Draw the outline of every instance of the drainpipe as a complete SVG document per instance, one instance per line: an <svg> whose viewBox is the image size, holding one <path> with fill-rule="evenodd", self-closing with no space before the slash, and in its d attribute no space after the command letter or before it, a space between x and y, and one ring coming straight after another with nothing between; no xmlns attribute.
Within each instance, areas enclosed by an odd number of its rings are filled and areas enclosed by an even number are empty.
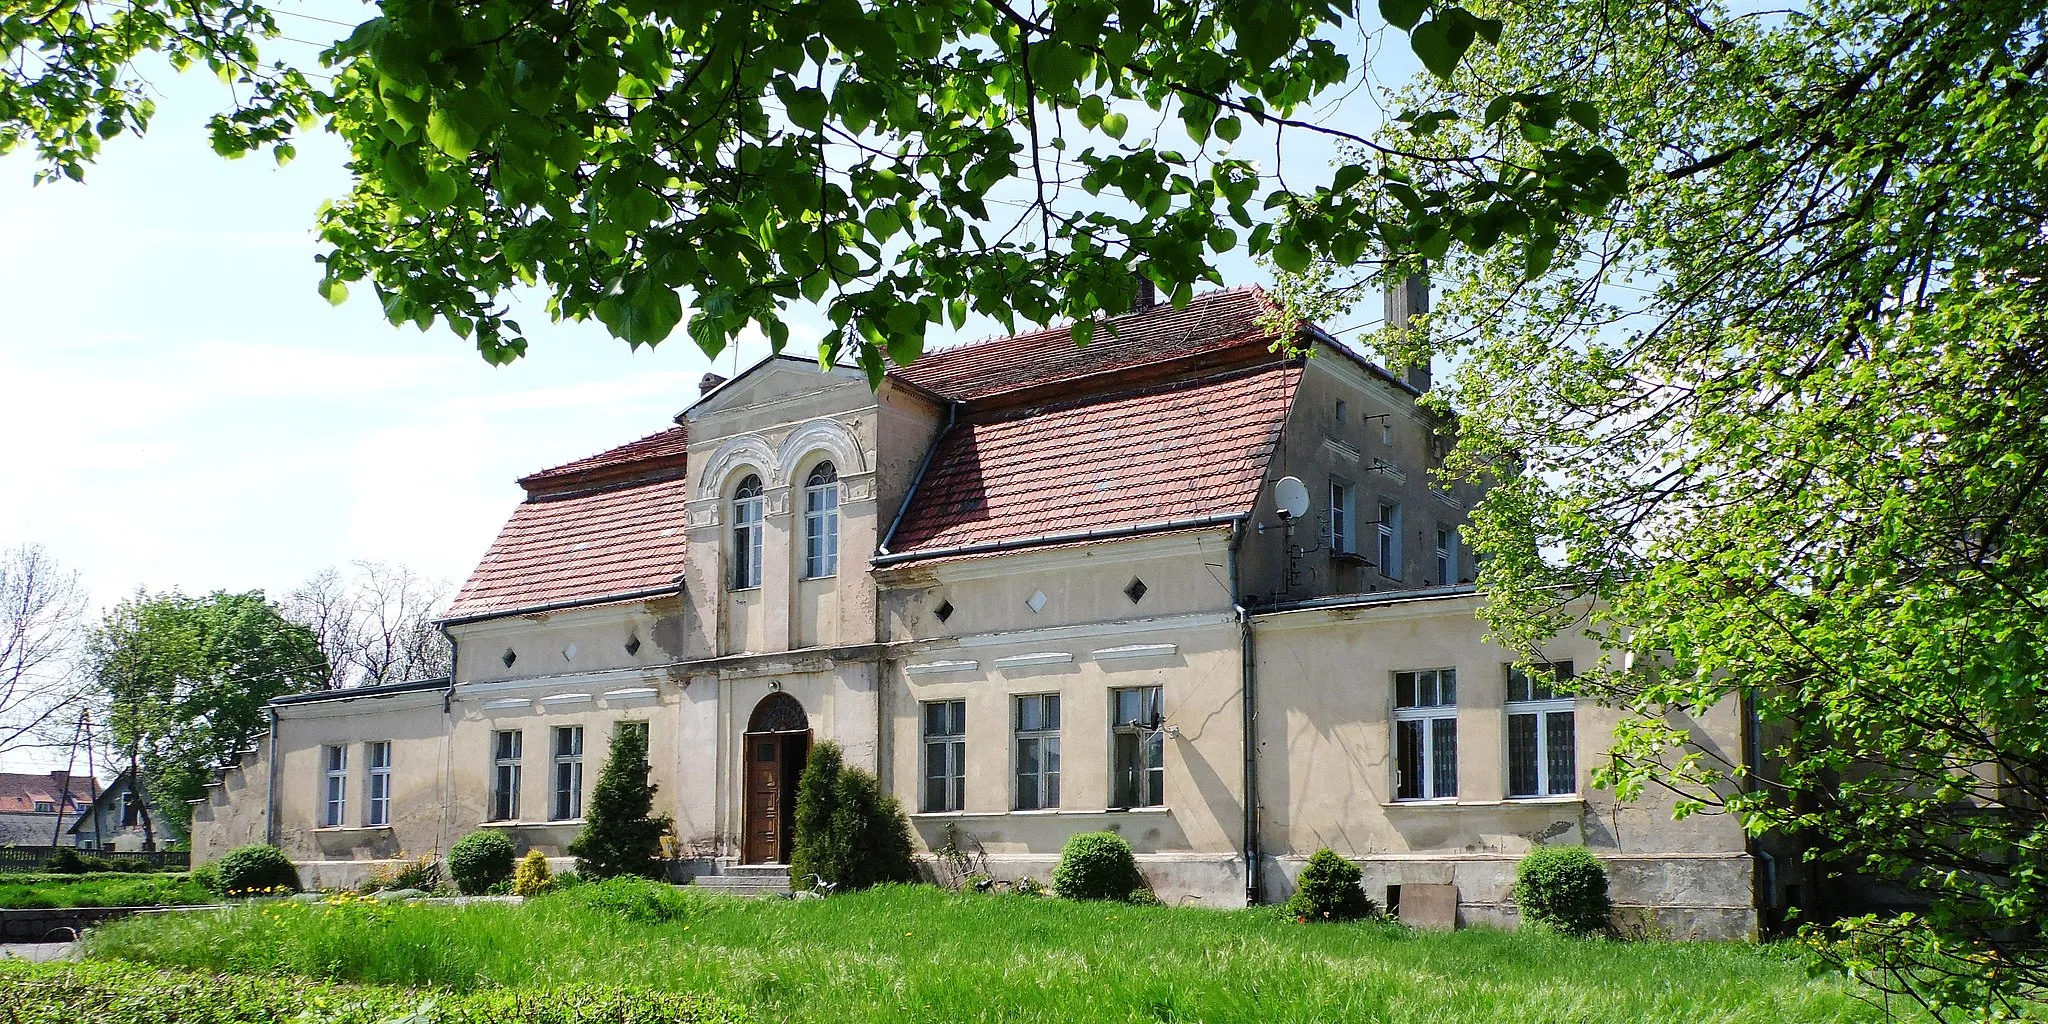
<svg viewBox="0 0 2048 1024"><path fill-rule="evenodd" d="M441 821L436 840L436 854L447 848L444 842L450 826L449 818L453 801L452 760L452 745L454 722L452 715L452 699L455 688L458 663L458 642L450 631L448 623L439 624L439 630L450 646L450 663L447 689L443 693L443 719L442 737L443 753L442 788L443 792Z"/></svg>
<svg viewBox="0 0 2048 1024"><path fill-rule="evenodd" d="M1259 903L1259 834L1256 717L1256 671L1252 623L1243 601L1239 553L1249 518L1239 518L1234 522L1227 557L1233 611L1240 631L1241 652L1243 756L1245 901L1248 906Z"/></svg>
<svg viewBox="0 0 2048 1024"><path fill-rule="evenodd" d="M267 790L266 794L265 839L266 843L273 846L279 846L279 832L277 824L278 735L280 719L277 708L271 705L267 710L269 721L267 764Z"/></svg>

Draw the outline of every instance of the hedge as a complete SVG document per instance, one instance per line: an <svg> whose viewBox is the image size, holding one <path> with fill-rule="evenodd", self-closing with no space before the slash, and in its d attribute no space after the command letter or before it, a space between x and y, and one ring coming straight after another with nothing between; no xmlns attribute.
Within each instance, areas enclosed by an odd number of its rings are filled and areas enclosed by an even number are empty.
<svg viewBox="0 0 2048 1024"><path fill-rule="evenodd" d="M1077 833L1067 840L1053 874L1054 890L1061 898L1130 901L1146 886L1136 867L1133 851L1126 840L1111 831Z"/></svg>
<svg viewBox="0 0 2048 1024"><path fill-rule="evenodd" d="M0 959L0 1006L10 1024L77 1024L82 1021L118 1021L124 1024L271 1024L282 1020L311 1024L381 1024L402 1019L409 1024L738 1024L752 1019L741 1007L713 998L585 985L527 989L494 989L470 993L412 990L394 987L334 985L301 979L173 972L98 961L34 964Z"/></svg>
<svg viewBox="0 0 2048 1024"><path fill-rule="evenodd" d="M472 895L483 894L499 883L510 883L514 872L516 852L513 842L500 831L483 830L473 833L453 845L448 856L449 873L462 893Z"/></svg>

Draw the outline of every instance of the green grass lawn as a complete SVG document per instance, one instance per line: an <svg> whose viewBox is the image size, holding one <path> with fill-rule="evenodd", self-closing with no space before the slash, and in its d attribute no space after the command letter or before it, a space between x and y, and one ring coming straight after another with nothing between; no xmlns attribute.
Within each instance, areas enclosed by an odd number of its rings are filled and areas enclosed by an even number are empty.
<svg viewBox="0 0 2048 1024"><path fill-rule="evenodd" d="M228 910L125 920L94 931L87 942L88 955L176 968L460 990L587 983L725 996L770 1021L976 1021L1515 1022L1579 1021L1750 1022L1863 1021L1883 1018L1838 978L1810 978L1790 952L1772 947L1584 940L1480 930L1424 935L1385 924L1301 925L1271 910L1242 912L1079 903L1030 897L961 895L926 887L891 888L815 901L751 900L680 890L657 897L620 892L612 882L514 904L326 906L268 902Z"/></svg>
<svg viewBox="0 0 2048 1024"><path fill-rule="evenodd" d="M78 876L48 875L20 875L0 877L0 909L38 909L84 907L113 907L202 904L216 902L215 898L185 873L116 873Z"/></svg>

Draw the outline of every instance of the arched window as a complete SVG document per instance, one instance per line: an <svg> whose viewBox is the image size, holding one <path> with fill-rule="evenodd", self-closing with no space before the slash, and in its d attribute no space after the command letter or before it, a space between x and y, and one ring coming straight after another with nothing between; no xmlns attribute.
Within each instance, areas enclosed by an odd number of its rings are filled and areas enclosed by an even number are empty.
<svg viewBox="0 0 2048 1024"><path fill-rule="evenodd" d="M763 490L759 477L750 474L741 481L734 492L732 502L732 551L733 565L732 588L738 590L761 587L763 558Z"/></svg>
<svg viewBox="0 0 2048 1024"><path fill-rule="evenodd" d="M839 520L839 489L835 465L827 460L814 468L808 476L804 490L806 554L805 578L833 577L837 571Z"/></svg>

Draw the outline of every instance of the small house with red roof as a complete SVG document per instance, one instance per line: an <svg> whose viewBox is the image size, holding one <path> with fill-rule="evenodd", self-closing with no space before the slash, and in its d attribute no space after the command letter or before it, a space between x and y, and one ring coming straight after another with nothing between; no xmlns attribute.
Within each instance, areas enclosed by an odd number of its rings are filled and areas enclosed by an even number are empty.
<svg viewBox="0 0 2048 1024"><path fill-rule="evenodd" d="M712 377L673 424L611 450L539 471L445 616L456 651L453 678L281 697L274 725L194 809L195 859L256 839L280 844L313 884L347 885L395 857L442 850L477 829L501 830L524 849L564 857L614 731L643 728L679 874L741 891L786 883L797 780L812 744L831 739L900 799L926 849L967 843L997 877L1046 879L1068 836L1106 828L1130 840L1149 885L1166 901L1228 906L1285 898L1308 855L1328 846L1362 864L1370 894L1421 920L1511 922L1514 861L1539 842L1585 843L1610 863L1619 906L1672 933L1739 937L1755 931L1757 859L1732 821L1672 820L1668 801L1617 802L1589 780L1617 714L1573 697L1558 681L1601 657L1587 640L1562 636L1531 659L1488 640L1463 529L1480 487L1438 479L1456 422L1427 404L1429 371L1389 372L1313 324L1288 322L1257 287L1139 308L1099 324L1084 347L1062 326L931 352L872 387L858 370L774 355L728 380ZM1695 726L1736 758L1743 734L1733 709L1708 709ZM1389 298L1390 320L1424 297L1403 288Z"/></svg>

